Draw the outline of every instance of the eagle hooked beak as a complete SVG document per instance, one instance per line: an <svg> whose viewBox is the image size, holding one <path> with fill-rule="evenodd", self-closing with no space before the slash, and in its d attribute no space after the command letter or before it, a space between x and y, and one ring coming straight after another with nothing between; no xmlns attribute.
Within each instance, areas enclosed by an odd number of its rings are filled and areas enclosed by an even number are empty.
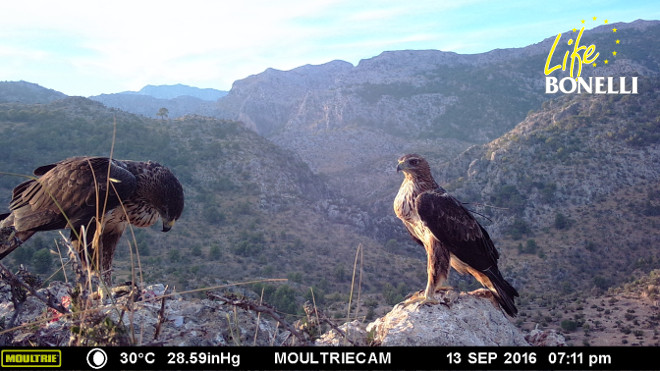
<svg viewBox="0 0 660 371"><path fill-rule="evenodd" d="M407 167L405 166L405 162L399 162L396 168L397 174L400 171L402 171L406 169Z"/></svg>
<svg viewBox="0 0 660 371"><path fill-rule="evenodd" d="M168 232L174 225L176 221L177 220L174 219L170 220L163 220L163 225L162 232Z"/></svg>

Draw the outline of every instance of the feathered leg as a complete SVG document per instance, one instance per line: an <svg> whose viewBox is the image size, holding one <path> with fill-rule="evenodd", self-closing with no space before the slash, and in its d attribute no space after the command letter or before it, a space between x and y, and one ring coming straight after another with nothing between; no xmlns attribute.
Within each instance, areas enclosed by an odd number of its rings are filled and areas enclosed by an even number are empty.
<svg viewBox="0 0 660 371"><path fill-rule="evenodd" d="M95 225L92 221L87 228L78 227L75 231L71 229L70 237L72 245L79 255L81 262L83 268L89 271L89 274L100 271L100 261L101 259L93 245L92 241L93 241L95 230Z"/></svg>
<svg viewBox="0 0 660 371"><path fill-rule="evenodd" d="M112 263L117 244L124 230L125 224L119 224L117 230L105 230L100 239L99 247L101 250L101 265L103 277L106 284L111 285L112 283Z"/></svg>
<svg viewBox="0 0 660 371"><path fill-rule="evenodd" d="M407 305L415 303L419 303L423 305L428 304L438 304L439 302L434 298L434 294L437 289L441 288L446 281L448 277L450 266L450 254L448 250L443 248L437 244L434 244L429 247L425 246L427 253L427 285L424 291L423 295L415 294L410 298L406 300L404 304Z"/></svg>

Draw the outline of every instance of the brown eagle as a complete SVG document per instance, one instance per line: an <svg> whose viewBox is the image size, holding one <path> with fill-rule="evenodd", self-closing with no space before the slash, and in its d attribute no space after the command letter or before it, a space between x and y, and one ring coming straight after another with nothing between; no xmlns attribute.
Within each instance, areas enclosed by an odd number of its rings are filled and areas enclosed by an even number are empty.
<svg viewBox="0 0 660 371"><path fill-rule="evenodd" d="M435 182L432 176L428 162L418 154L407 154L398 159L397 171L403 171L405 177L393 204L396 215L403 223L414 240L425 248L428 260L427 265L428 280L424 295L411 298L411 302L434 303L433 296L436 290L441 287L448 277L450 266L461 274L470 273L485 287L490 290L504 311L511 316L515 316L517 312L513 298L519 294L502 276L497 266L499 255L487 232L464 206Z"/></svg>
<svg viewBox="0 0 660 371"><path fill-rule="evenodd" d="M113 255L118 241L129 223L139 227L147 227L153 225L160 215L163 225L163 232L168 232L181 215L184 205L183 187L169 169L155 162L122 161L103 157L72 157L56 163L39 167L33 172L37 177L15 186L9 208L11 212L0 216L0 260L37 232L67 228L71 230L71 242L80 253L85 253L94 266L99 267L106 281L110 282L110 273ZM98 222L101 227L98 242L100 253L92 248L98 245L92 243ZM83 225L86 229L87 246L82 246L83 236L79 235Z"/></svg>

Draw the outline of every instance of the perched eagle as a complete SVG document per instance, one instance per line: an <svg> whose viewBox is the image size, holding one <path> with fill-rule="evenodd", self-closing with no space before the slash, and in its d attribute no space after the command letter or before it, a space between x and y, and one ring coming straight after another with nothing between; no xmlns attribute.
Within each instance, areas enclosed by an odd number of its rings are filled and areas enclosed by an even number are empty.
<svg viewBox="0 0 660 371"><path fill-rule="evenodd" d="M425 248L428 260L427 264L428 282L422 297L412 298L411 301L434 302L433 296L436 290L441 287L448 277L450 266L460 273L470 273L485 287L489 289L505 312L511 316L515 316L517 312L513 298L519 294L502 276L497 266L499 255L487 232L461 203L436 183L432 176L428 162L422 157L416 154L408 154L401 157L398 161L397 171L403 171L405 177L394 202L394 209L397 216L403 223L414 240Z"/></svg>
<svg viewBox="0 0 660 371"><path fill-rule="evenodd" d="M100 269L106 281L110 283L110 273L113 255L118 241L129 223L139 227L147 227L153 225L160 215L163 225L163 232L168 232L181 215L184 205L183 187L169 169L157 163L151 162L122 161L101 157L72 157L56 163L39 167L33 173L38 177L19 184L13 191L13 195L9 208L11 212L0 216L0 260L37 232L67 228L71 230L71 239L74 246L80 253L87 253L87 259ZM98 242L100 254L94 254L96 243L92 243L98 222L102 224ZM87 247L82 246L81 226L86 228Z"/></svg>

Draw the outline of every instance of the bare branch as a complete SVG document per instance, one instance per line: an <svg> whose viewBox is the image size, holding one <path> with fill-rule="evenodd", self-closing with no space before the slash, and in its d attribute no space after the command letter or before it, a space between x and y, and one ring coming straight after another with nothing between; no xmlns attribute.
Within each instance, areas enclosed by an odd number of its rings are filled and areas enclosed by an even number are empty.
<svg viewBox="0 0 660 371"><path fill-rule="evenodd" d="M165 311L165 303L167 296L166 294L169 287L169 285L165 287L165 288L161 302L161 306L160 310L158 314L158 321L154 335L154 336L153 340L156 341L160 333L162 324L164 323L166 318L164 313Z"/></svg>
<svg viewBox="0 0 660 371"><path fill-rule="evenodd" d="M28 291L35 297L47 305L47 306L52 308L63 314L69 313L69 310L64 307L50 291L46 290L46 297L38 292L31 286L25 282L19 277L15 275L7 268L0 262L0 269L4 278L5 278L12 287L16 285L20 285Z"/></svg>
<svg viewBox="0 0 660 371"><path fill-rule="evenodd" d="M228 304L236 306L243 309L253 311L259 313L265 313L271 317L279 323L287 330L297 338L304 343L308 343L308 341L303 334L302 334L281 317L273 308L266 305L260 305L245 299L239 298L233 295L230 297L207 292L207 296L209 299L222 301Z"/></svg>

